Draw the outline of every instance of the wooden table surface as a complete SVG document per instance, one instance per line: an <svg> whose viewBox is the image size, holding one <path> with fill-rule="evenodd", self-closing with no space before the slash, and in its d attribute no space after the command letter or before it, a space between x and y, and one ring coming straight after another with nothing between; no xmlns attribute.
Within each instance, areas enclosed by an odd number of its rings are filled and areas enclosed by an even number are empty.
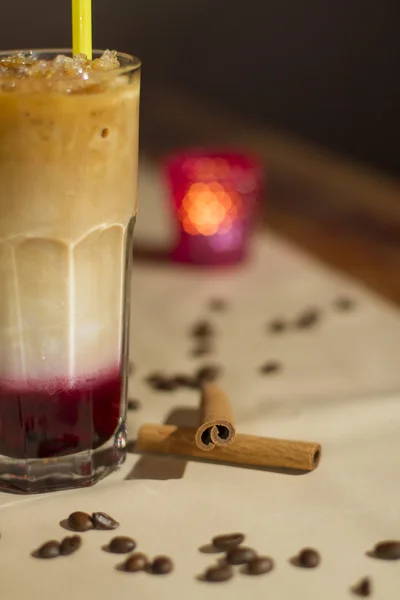
<svg viewBox="0 0 400 600"><path fill-rule="evenodd" d="M156 160L172 150L199 144L224 144L249 150L257 154L265 166L267 174L267 190L265 202L265 220L271 228L302 246L327 263L354 276L388 298L400 304L400 182L362 165L356 164L342 157L331 154L302 140L295 139L288 135L231 114L227 110L208 105L181 91L159 84L147 83L143 86L141 134L141 151Z"/></svg>

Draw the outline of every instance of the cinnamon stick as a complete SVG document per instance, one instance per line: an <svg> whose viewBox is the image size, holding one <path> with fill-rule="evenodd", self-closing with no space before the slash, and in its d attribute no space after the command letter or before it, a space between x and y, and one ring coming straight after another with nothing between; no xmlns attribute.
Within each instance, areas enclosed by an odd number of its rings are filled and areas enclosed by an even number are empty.
<svg viewBox="0 0 400 600"><path fill-rule="evenodd" d="M246 466L283 468L305 471L313 471L318 465L321 453L321 445L317 443L261 437L243 434L236 434L235 443L229 445L214 447L211 451L207 452L200 450L195 441L195 429L170 425L145 424L139 430L136 445L137 452L149 452L199 458L209 461L217 461Z"/></svg>
<svg viewBox="0 0 400 600"><path fill-rule="evenodd" d="M233 414L229 400L225 393L215 383L204 383L202 390L200 409L200 424L195 435L195 441L198 448L203 451L210 451L216 446L220 446L230 444L234 441L236 432L234 424Z"/></svg>

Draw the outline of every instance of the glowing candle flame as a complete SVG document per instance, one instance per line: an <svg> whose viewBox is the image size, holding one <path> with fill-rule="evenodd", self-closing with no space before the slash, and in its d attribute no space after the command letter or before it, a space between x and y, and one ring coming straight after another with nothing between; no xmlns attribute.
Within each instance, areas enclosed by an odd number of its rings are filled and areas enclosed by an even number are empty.
<svg viewBox="0 0 400 600"><path fill-rule="evenodd" d="M241 215L242 210L242 201L239 195L235 190L216 181L209 183L198 182L191 184L183 199L180 209L178 211L179 218L185 231L191 235L201 235L210 236L220 232L227 233L231 228L235 220Z"/></svg>

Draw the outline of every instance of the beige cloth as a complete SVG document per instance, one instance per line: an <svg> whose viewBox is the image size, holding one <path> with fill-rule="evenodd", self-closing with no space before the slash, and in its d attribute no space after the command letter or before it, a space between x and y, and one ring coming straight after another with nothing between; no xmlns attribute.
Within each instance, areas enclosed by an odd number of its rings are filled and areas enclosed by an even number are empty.
<svg viewBox="0 0 400 600"><path fill-rule="evenodd" d="M129 600L228 598L334 600L350 597L348 587L365 574L373 576L376 600L398 599L399 564L375 561L364 554L378 540L400 536L400 368L400 313L394 307L353 282L332 272L270 233L257 239L253 263L231 272L218 271L213 274L168 265L135 264L132 286L133 309L131 349L137 369L131 380L131 395L142 399L144 410L129 415L130 435L133 439L140 422L166 420L171 412L185 422L190 416L178 408L193 409L199 404L196 392L180 390L169 394L150 390L142 380L152 369L187 372L206 362L189 356L191 344L186 330L196 319L208 315L206 300L217 295L230 300L229 311L211 316L218 330L217 359L225 369L221 382L232 398L239 431L271 436L318 441L324 446L320 467L312 474L297 476L159 457L139 459L131 454L122 469L93 488L31 497L0 494L0 557L3 599L18 600L28 597L86 600L91 598ZM83 534L84 545L76 555L51 561L39 561L29 556L32 550L46 540L64 536L58 523L73 510L107 511L122 523L118 533L132 535L150 556L163 552L174 557L176 572L166 577L120 573L114 567L123 560L100 549L115 534L95 531ZM275 572L255 579L238 574L230 583L211 586L195 578L218 557L198 551L214 534L239 530L246 533L248 543L276 560ZM150 236L164 242L168 237L166 209L152 168L143 164L137 243ZM294 317L302 309L315 305L323 309L323 322L315 331L290 333L274 337L265 334L264 325L273 316ZM316 546L322 554L322 565L314 571L302 571L287 561L304 545ZM349 295L357 301L357 311L340 315L332 309L332 302L338 295ZM283 360L283 373L268 377L257 374L258 365L268 358Z"/></svg>

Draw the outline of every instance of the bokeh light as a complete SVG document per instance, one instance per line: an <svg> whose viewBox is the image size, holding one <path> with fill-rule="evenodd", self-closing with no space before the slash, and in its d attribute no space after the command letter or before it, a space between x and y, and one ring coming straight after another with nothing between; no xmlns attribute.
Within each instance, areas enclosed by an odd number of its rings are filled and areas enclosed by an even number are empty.
<svg viewBox="0 0 400 600"><path fill-rule="evenodd" d="M214 180L207 183L203 181L199 181L192 183L184 196L180 207L178 210L178 215L184 230L191 235L200 235L209 236L219 233L228 233L236 220L242 217L243 207L241 196L237 193L235 189L228 184L226 185ZM201 159L202 163L202 168L214 168L216 162L211 159L211 163L205 163L206 159Z"/></svg>

